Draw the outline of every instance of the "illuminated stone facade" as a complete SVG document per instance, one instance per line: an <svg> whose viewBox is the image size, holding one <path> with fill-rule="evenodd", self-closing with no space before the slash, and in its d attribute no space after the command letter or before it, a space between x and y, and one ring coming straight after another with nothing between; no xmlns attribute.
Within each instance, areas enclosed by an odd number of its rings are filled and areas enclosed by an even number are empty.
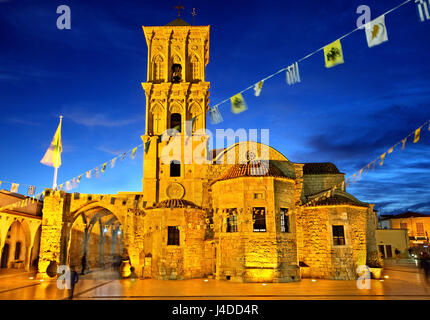
<svg viewBox="0 0 430 320"><path fill-rule="evenodd" d="M286 282L297 281L304 277L331 279L354 279L356 267L366 263L367 254L376 251L375 235L376 216L372 205L360 202L344 190L338 190L328 199L321 200L310 207L303 205L345 179L333 164L307 164L293 163L273 148L254 142L240 142L222 150L207 150L208 135L205 131L209 99L209 83L205 81L205 68L209 60L209 26L191 26L178 18L166 27L143 27L148 47L148 81L142 84L146 97L146 130L142 138L144 145L144 175L141 193L120 193L116 195L83 195L47 190L43 212L40 270L44 274L50 261L54 260L61 264L79 265L79 258L86 252L93 267L107 265L103 256L114 253L129 257L130 262L140 277L159 279L182 279L212 277L222 280L253 282ZM162 133L171 128L179 129L174 137L165 137ZM170 139L177 140L184 148L172 148ZM192 157L196 154L205 159L203 163Z"/></svg>

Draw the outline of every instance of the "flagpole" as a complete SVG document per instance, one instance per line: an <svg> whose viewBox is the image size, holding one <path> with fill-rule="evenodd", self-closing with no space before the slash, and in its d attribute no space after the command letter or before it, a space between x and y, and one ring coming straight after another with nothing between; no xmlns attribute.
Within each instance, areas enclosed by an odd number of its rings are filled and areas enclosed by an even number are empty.
<svg viewBox="0 0 430 320"><path fill-rule="evenodd" d="M53 185L53 190L56 190L57 188L57 182L58 166L59 158L60 158L58 154L57 153L55 168L54 172ZM63 116L60 116L60 127L61 125L61 121L62 123Z"/></svg>

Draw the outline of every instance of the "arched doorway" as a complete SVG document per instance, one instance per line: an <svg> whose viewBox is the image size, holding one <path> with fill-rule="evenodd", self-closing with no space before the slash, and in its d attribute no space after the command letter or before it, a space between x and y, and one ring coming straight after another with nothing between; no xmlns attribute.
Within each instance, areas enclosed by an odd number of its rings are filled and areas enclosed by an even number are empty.
<svg viewBox="0 0 430 320"><path fill-rule="evenodd" d="M30 231L26 222L21 222L18 220L14 220L11 224L7 232L5 245L2 254L1 260L1 264L2 268L24 269L28 262L28 255L30 243Z"/></svg>
<svg viewBox="0 0 430 320"><path fill-rule="evenodd" d="M85 273L95 269L103 269L114 266L118 267L122 260L123 248L122 225L116 216L110 210L100 207L96 207L80 213L76 215L74 222L70 230L68 252L67 260L69 265L82 272L83 268Z"/></svg>
<svg viewBox="0 0 430 320"><path fill-rule="evenodd" d="M9 257L10 247L9 243L5 243L5 244L2 251L1 260L1 268L7 268L8 266Z"/></svg>

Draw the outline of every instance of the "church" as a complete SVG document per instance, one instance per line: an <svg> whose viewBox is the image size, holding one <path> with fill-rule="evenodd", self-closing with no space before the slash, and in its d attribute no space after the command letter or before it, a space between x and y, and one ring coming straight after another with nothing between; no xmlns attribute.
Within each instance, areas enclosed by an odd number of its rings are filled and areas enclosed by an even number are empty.
<svg viewBox="0 0 430 320"><path fill-rule="evenodd" d="M143 26L148 49L147 81L142 83L146 98L146 127L142 139L144 146L142 192L121 192L111 195L81 194L47 189L44 198L39 260L39 272L43 277L50 262L78 266L83 255L87 257L90 268L103 267L107 262L107 256L115 254L125 255L140 277L167 280L179 280L197 278L209 278L241 282L293 282L305 278L351 280L357 278L356 268L366 264L367 259L377 251L375 236L377 217L372 204L362 202L346 192L343 175L333 163L294 163L274 148L254 141L238 142L224 149L208 150L207 145L210 137L206 132L206 123L209 110L209 83L205 79L205 70L209 60L210 26L194 26L179 18L164 26ZM172 137L165 137L165 132L175 128L174 140L187 147L176 149L169 146ZM195 161L195 153L206 161ZM321 197L330 190L330 196Z"/></svg>

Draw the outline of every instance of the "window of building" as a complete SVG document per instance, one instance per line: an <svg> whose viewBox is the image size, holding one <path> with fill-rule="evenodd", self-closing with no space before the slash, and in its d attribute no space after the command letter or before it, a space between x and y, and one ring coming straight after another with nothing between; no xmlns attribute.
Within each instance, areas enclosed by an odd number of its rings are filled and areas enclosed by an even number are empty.
<svg viewBox="0 0 430 320"><path fill-rule="evenodd" d="M173 160L170 164L170 177L180 177L181 175L181 165L179 161L175 160Z"/></svg>
<svg viewBox="0 0 430 320"><path fill-rule="evenodd" d="M424 226L422 222L418 223L416 223L417 235L418 236L425 236Z"/></svg>
<svg viewBox="0 0 430 320"><path fill-rule="evenodd" d="M227 223L226 233L227 232L236 232L238 231L237 220L237 209L233 208L235 209L228 209L229 214L226 221Z"/></svg>
<svg viewBox="0 0 430 320"><path fill-rule="evenodd" d="M176 63L175 62L172 66L172 82L175 83L180 83L182 80L182 67L180 64Z"/></svg>
<svg viewBox="0 0 430 320"><path fill-rule="evenodd" d="M19 260L20 259L21 251L21 242L16 242L15 253L15 260Z"/></svg>
<svg viewBox="0 0 430 320"><path fill-rule="evenodd" d="M171 125L171 129L174 129L178 131L179 132L181 132L181 114L177 113L174 113L172 114L171 115L170 121Z"/></svg>
<svg viewBox="0 0 430 320"><path fill-rule="evenodd" d="M266 232L266 227L265 212L265 208L263 207L254 207L253 210L253 231L256 232Z"/></svg>
<svg viewBox="0 0 430 320"><path fill-rule="evenodd" d="M345 245L345 239L344 230L344 226L342 225L334 225L332 226L333 234L333 244L336 246Z"/></svg>
<svg viewBox="0 0 430 320"><path fill-rule="evenodd" d="M386 248L387 258L392 258L392 249L391 245L386 245Z"/></svg>
<svg viewBox="0 0 430 320"><path fill-rule="evenodd" d="M177 226L168 226L168 241L167 245L174 245L179 246L180 242L179 241L179 227Z"/></svg>
<svg viewBox="0 0 430 320"><path fill-rule="evenodd" d="M408 229L407 224L408 223L400 223L400 229L404 229L407 230Z"/></svg>
<svg viewBox="0 0 430 320"><path fill-rule="evenodd" d="M285 232L286 233L290 232L290 225L288 213L288 209L284 208L281 208L280 216L281 220L281 232Z"/></svg>
<svg viewBox="0 0 430 320"><path fill-rule="evenodd" d="M264 194L262 193L254 193L254 199L264 199Z"/></svg>

